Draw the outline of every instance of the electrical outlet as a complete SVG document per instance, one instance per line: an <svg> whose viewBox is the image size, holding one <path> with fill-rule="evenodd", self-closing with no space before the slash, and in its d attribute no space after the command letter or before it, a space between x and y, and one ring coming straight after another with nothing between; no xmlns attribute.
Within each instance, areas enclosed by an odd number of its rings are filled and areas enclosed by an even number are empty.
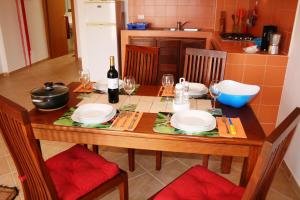
<svg viewBox="0 0 300 200"><path fill-rule="evenodd" d="M145 18L143 14L140 14L136 17L140 20L144 20L144 18Z"/></svg>

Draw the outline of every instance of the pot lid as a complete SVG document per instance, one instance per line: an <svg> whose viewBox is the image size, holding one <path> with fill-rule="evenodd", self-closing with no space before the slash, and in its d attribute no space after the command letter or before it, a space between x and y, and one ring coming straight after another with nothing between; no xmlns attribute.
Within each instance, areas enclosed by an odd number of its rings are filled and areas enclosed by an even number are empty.
<svg viewBox="0 0 300 200"><path fill-rule="evenodd" d="M41 97L50 97L59 96L68 93L69 89L65 85L61 84L53 84L53 82L46 82L44 85L44 87L38 88L32 90L31 93L32 96Z"/></svg>

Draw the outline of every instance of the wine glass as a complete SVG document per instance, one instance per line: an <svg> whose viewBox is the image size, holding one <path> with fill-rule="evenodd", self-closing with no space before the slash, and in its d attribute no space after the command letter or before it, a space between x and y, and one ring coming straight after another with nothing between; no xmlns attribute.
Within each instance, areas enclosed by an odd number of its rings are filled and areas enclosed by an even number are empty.
<svg viewBox="0 0 300 200"><path fill-rule="evenodd" d="M165 89L167 93L171 93L174 83L174 78L173 74L164 74L162 78L162 85L164 89L164 91ZM168 95L166 98L169 99Z"/></svg>
<svg viewBox="0 0 300 200"><path fill-rule="evenodd" d="M209 92L214 101L213 105L212 112L216 111L215 103L216 105L216 99L220 96L221 92L218 87L218 82L220 81L216 80L212 80L209 86Z"/></svg>
<svg viewBox="0 0 300 200"><path fill-rule="evenodd" d="M83 90L87 89L87 88L90 84L90 74L88 70L86 69L82 69L80 70L79 71L79 79L81 83Z"/></svg>
<svg viewBox="0 0 300 200"><path fill-rule="evenodd" d="M130 102L130 95L134 92L135 88L135 80L133 76L125 76L123 79L123 86L125 91L129 96L129 104Z"/></svg>

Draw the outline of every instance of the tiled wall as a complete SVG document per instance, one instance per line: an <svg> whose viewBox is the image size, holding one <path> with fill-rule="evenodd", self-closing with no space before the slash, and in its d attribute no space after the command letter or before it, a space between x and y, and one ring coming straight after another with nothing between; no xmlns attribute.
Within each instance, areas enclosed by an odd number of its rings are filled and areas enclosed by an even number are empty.
<svg viewBox="0 0 300 200"><path fill-rule="evenodd" d="M239 81L245 83L259 85L261 89L258 95L252 100L250 104L259 120L264 130L268 134L274 129L277 117L281 96L284 80L288 57L286 56L258 55L260 54L253 55L245 54L229 53L227 59L225 75L225 79L229 79Z"/></svg>
<svg viewBox="0 0 300 200"><path fill-rule="evenodd" d="M294 21L297 5L298 0L258 0L258 16L257 25L250 31L253 33L260 36L262 34L263 26L272 24L278 26L279 32L282 33L281 50L286 53L288 53ZM254 7L256 0L250 0L250 7Z"/></svg>
<svg viewBox="0 0 300 200"><path fill-rule="evenodd" d="M221 11L226 11L226 32L232 32L233 21L232 18L232 14L236 14L237 10L239 9L243 9L248 10L250 5L250 0L216 0L216 17L215 30L218 31L219 31L220 21L220 17Z"/></svg>
<svg viewBox="0 0 300 200"><path fill-rule="evenodd" d="M151 23L151 27L176 27L176 22L179 21L184 22L189 20L189 24L185 25L188 27L192 27L210 29L214 28L216 0L128 0L129 6L129 22L144 21ZM138 20L137 15L144 15L146 19L142 20Z"/></svg>

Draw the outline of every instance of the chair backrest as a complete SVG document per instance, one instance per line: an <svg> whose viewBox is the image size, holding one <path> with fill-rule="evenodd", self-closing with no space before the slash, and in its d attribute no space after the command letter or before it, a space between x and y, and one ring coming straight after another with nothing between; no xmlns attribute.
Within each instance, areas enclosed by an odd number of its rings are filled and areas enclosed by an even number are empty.
<svg viewBox="0 0 300 200"><path fill-rule="evenodd" d="M37 143L34 137L29 117L27 110L11 101L0 95L0 128L4 139L10 152L16 166L23 189L25 199L36 200L44 199L45 200L53 200L58 199L54 185L51 178L46 169L46 167Z"/></svg>
<svg viewBox="0 0 300 200"><path fill-rule="evenodd" d="M222 51L208 50L204 49L188 48L186 50L184 67L183 76L187 81L194 82L202 83L208 86L212 80L223 80L227 53Z"/></svg>
<svg viewBox="0 0 300 200"><path fill-rule="evenodd" d="M265 199L268 191L271 185L273 179L277 170L281 163L287 150L293 136L298 123L300 119L300 108L298 107L292 112L291 112L287 118L267 137L264 143L253 172L249 181L242 199L244 200Z"/></svg>
<svg viewBox="0 0 300 200"><path fill-rule="evenodd" d="M158 64L159 48L155 47L147 47L131 45L126 45L126 50L125 61L123 77L130 75L134 77L136 82L137 83L143 85L157 85Z"/></svg>

